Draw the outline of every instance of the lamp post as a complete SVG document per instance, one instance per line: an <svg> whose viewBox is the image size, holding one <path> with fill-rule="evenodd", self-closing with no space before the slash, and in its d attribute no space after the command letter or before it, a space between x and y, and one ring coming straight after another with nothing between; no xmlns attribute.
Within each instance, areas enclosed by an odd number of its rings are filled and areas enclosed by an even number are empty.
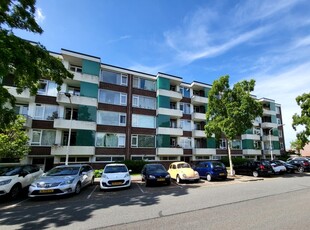
<svg viewBox="0 0 310 230"><path fill-rule="evenodd" d="M276 128L272 128L270 129L269 130L269 135L270 149L271 160L273 160L273 149L271 137L271 131ZM284 124L281 124L276 127L277 128L281 126L284 126Z"/></svg>
<svg viewBox="0 0 310 230"><path fill-rule="evenodd" d="M66 156L65 165L68 165L69 157L69 151L71 136L72 123L73 111L71 99L71 94L69 93L65 93L65 96L68 97L70 104L71 109L70 114L70 124L69 129L68 140L67 147Z"/></svg>

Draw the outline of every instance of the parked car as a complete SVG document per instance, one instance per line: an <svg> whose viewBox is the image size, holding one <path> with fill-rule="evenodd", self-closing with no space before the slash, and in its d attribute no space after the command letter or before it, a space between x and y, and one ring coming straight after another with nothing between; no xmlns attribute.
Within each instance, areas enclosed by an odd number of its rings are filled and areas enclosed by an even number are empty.
<svg viewBox="0 0 310 230"><path fill-rule="evenodd" d="M253 175L254 177L263 176L269 176L273 173L272 168L272 167L268 161L258 161L253 160L245 162L243 164L234 166L235 174Z"/></svg>
<svg viewBox="0 0 310 230"><path fill-rule="evenodd" d="M92 185L94 182L94 170L90 165L86 164L76 164L74 165L67 165L57 166L53 168L44 174L38 179L33 182L30 186L28 196L31 197L37 197L57 195L62 195L76 193L74 194L79 194L82 188L88 185Z"/></svg>
<svg viewBox="0 0 310 230"><path fill-rule="evenodd" d="M286 168L286 172L289 173L295 173L298 169L298 167L294 165L293 165L281 160L275 160L283 164Z"/></svg>
<svg viewBox="0 0 310 230"><path fill-rule="evenodd" d="M284 174L286 172L286 168L282 163L277 160L273 160L271 161L270 162L270 163L272 167L274 173L277 174Z"/></svg>
<svg viewBox="0 0 310 230"><path fill-rule="evenodd" d="M172 179L175 179L177 183L181 183L183 181L191 181L198 182L200 178L200 177L197 171L194 171L188 163L184 162L174 162L170 164L168 171Z"/></svg>
<svg viewBox="0 0 310 230"><path fill-rule="evenodd" d="M100 180L100 189L102 190L118 188L127 188L131 186L131 180L130 171L125 164L118 164L114 163L112 164L107 164L104 169Z"/></svg>
<svg viewBox="0 0 310 230"><path fill-rule="evenodd" d="M310 171L310 165L309 161L303 158L294 158L294 159L287 162L287 163L297 166L297 171L301 173L305 171Z"/></svg>
<svg viewBox="0 0 310 230"><path fill-rule="evenodd" d="M43 173L42 169L38 166L34 165L15 165L11 166L1 166L0 169L0 196L8 194L13 199L17 197L21 191L23 189L29 187L32 182L43 174Z"/></svg>
<svg viewBox="0 0 310 230"><path fill-rule="evenodd" d="M141 172L142 181L145 181L145 185L147 186L151 184L165 184L170 185L171 181L171 179L170 175L162 164L157 163L152 164L145 164Z"/></svg>
<svg viewBox="0 0 310 230"><path fill-rule="evenodd" d="M204 161L196 164L193 168L195 170L199 173L200 178L204 178L210 181L214 179L220 179L224 180L227 179L227 171L225 166L222 162L218 161Z"/></svg>

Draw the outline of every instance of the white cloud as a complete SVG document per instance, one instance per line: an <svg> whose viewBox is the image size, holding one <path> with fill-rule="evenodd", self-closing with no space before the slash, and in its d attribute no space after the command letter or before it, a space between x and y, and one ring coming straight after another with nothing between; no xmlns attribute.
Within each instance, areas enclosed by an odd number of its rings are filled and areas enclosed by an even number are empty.
<svg viewBox="0 0 310 230"><path fill-rule="evenodd" d="M108 41L107 44L115 43L123 40L130 39L131 37L131 35L124 35L120 37L119 38Z"/></svg>
<svg viewBox="0 0 310 230"><path fill-rule="evenodd" d="M42 9L41 8L37 8L35 14L35 19L38 24L42 24L46 17L45 16L43 13Z"/></svg>

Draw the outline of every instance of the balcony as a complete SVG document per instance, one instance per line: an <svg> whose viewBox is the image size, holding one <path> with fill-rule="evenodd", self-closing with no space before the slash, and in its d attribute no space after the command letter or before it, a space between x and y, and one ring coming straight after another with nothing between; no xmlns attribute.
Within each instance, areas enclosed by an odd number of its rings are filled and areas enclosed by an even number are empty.
<svg viewBox="0 0 310 230"><path fill-rule="evenodd" d="M77 82L75 81L81 82L81 81L95 84L99 85L99 77L97 76L92 75L79 72L75 72L70 70L68 71L70 72L74 75L73 79L66 79L65 81L66 83L70 83Z"/></svg>
<svg viewBox="0 0 310 230"><path fill-rule="evenodd" d="M162 89L158 89L157 92L157 96L162 95L160 96L165 96L169 97L171 101L180 101L182 98L182 94L179 92L173 91Z"/></svg>
<svg viewBox="0 0 310 230"><path fill-rule="evenodd" d="M206 105L208 103L208 99L207 97L203 97L195 95L193 96L192 96L191 100L191 104L198 105Z"/></svg>
<svg viewBox="0 0 310 230"><path fill-rule="evenodd" d="M244 134L241 136L242 140L248 139L246 140L260 140L260 135L256 134Z"/></svg>
<svg viewBox="0 0 310 230"><path fill-rule="evenodd" d="M180 136L183 136L183 130L180 128L172 128L158 127L156 133L162 135Z"/></svg>
<svg viewBox="0 0 310 230"><path fill-rule="evenodd" d="M206 134L205 134L204 130L193 130L192 133L192 137L197 138L206 138Z"/></svg>
<svg viewBox="0 0 310 230"><path fill-rule="evenodd" d="M255 156L262 155L262 153L260 149L244 149L246 150L242 150L243 155L251 156Z"/></svg>
<svg viewBox="0 0 310 230"><path fill-rule="evenodd" d="M193 155L199 156L212 155L216 155L216 149L206 148L194 148L193 151Z"/></svg>
<svg viewBox="0 0 310 230"><path fill-rule="evenodd" d="M276 111L274 111L267 109L263 109L263 115L276 115Z"/></svg>
<svg viewBox="0 0 310 230"><path fill-rule="evenodd" d="M183 149L181 148L157 148L157 155L160 156L182 156L183 154Z"/></svg>
<svg viewBox="0 0 310 230"><path fill-rule="evenodd" d="M97 107L98 103L96 98L85 97L76 95L71 95L71 101L73 105L81 105L92 106ZM64 104L62 105L70 106L70 102L67 96L63 93L58 93L56 101L60 104Z"/></svg>
<svg viewBox="0 0 310 230"><path fill-rule="evenodd" d="M272 155L275 156L280 156L281 154L280 155L280 150L272 150ZM264 154L267 155L271 156L271 150L264 150Z"/></svg>
<svg viewBox="0 0 310 230"><path fill-rule="evenodd" d="M96 131L96 124L95 122L85 121L72 120L72 126L71 124L72 129L87 130L91 130ZM54 119L54 123L53 128L60 129L69 129L70 127L70 120L62 119Z"/></svg>
<svg viewBox="0 0 310 230"><path fill-rule="evenodd" d="M266 135L262 137L262 141L266 142L270 141L271 138L271 141L279 141L279 136L274 136L272 134L270 138L270 135Z"/></svg>
<svg viewBox="0 0 310 230"><path fill-rule="evenodd" d="M263 128L271 128L269 129L273 128L277 128L279 125L275 123L269 122L262 122L261 127L261 128L265 129Z"/></svg>
<svg viewBox="0 0 310 230"><path fill-rule="evenodd" d="M192 120L195 121L206 121L206 114L204 113L193 113L192 116Z"/></svg>
<svg viewBox="0 0 310 230"><path fill-rule="evenodd" d="M21 94L18 94L16 91L16 87L6 86L5 87L8 91L9 93L15 97L17 102L27 102L34 101L34 97L30 95L29 89L25 89Z"/></svg>
<svg viewBox="0 0 310 230"><path fill-rule="evenodd" d="M93 146L69 146L69 155L75 156L79 156L81 155L85 156L86 155L90 156L95 155L95 147ZM56 145L51 147L51 155L63 156L67 154L67 146L56 146Z"/></svg>
<svg viewBox="0 0 310 230"><path fill-rule="evenodd" d="M183 112L180 110L174 109L162 108L158 108L157 111L157 115L159 114L163 115L167 115L171 117L172 118L181 118L183 116Z"/></svg>

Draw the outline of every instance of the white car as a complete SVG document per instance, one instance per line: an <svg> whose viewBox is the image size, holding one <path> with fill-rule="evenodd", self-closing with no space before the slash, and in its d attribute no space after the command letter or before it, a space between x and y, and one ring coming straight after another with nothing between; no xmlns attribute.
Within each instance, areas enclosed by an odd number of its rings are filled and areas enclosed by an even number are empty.
<svg viewBox="0 0 310 230"><path fill-rule="evenodd" d="M38 166L34 165L13 165L9 166L1 166L0 169L0 196L8 194L13 199L17 197L21 191L23 189L29 186L32 182L38 178L43 174L43 170Z"/></svg>
<svg viewBox="0 0 310 230"><path fill-rule="evenodd" d="M100 189L103 190L117 188L123 188L130 187L131 185L131 180L130 171L125 164L107 164L105 167L101 176L100 183Z"/></svg>
<svg viewBox="0 0 310 230"><path fill-rule="evenodd" d="M287 169L286 168L284 165L279 162L275 161L271 161L270 163L275 174L281 174L285 173Z"/></svg>
<svg viewBox="0 0 310 230"><path fill-rule="evenodd" d="M73 165L67 165L57 166L50 170L44 174L37 180L36 180L30 185L29 190L28 197L36 197L58 195L63 195L72 193L79 194L82 188L88 185L92 185L94 182L94 170L90 165L86 164L77 164Z"/></svg>

